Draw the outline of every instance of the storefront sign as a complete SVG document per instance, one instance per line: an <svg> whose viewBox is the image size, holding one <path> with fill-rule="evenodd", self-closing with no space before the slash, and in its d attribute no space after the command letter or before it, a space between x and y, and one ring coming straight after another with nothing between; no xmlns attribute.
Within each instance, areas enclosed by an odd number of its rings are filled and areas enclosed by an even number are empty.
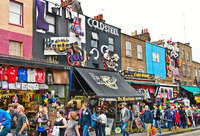
<svg viewBox="0 0 200 136"><path fill-rule="evenodd" d="M117 101L117 99L115 98L99 98L100 101Z"/></svg>
<svg viewBox="0 0 200 136"><path fill-rule="evenodd" d="M62 7L65 7L72 3L73 0L61 0L61 3Z"/></svg>
<svg viewBox="0 0 200 136"><path fill-rule="evenodd" d="M118 36L119 36L119 34L118 29L103 23L99 21L95 20L91 18L90 17L87 21L88 25L93 28L96 28L97 29L105 32L108 33Z"/></svg>
<svg viewBox="0 0 200 136"><path fill-rule="evenodd" d="M71 53L71 48L75 48L77 47L81 48L80 38L74 37L51 37L49 38L45 38L44 41L44 55L67 55L67 53Z"/></svg>
<svg viewBox="0 0 200 136"><path fill-rule="evenodd" d="M6 81L2 81L2 89L8 89L8 82Z"/></svg>
<svg viewBox="0 0 200 136"><path fill-rule="evenodd" d="M155 75L154 74L150 74L137 72L129 71L125 70L123 73L123 76L127 78L137 78L150 79L155 79Z"/></svg>
<svg viewBox="0 0 200 136"><path fill-rule="evenodd" d="M136 99L132 97L118 97L118 101L132 101Z"/></svg>

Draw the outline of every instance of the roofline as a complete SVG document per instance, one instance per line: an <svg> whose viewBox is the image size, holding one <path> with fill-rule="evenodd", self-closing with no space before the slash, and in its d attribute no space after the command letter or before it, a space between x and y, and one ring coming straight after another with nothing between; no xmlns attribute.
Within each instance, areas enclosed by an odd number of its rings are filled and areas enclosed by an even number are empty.
<svg viewBox="0 0 200 136"><path fill-rule="evenodd" d="M125 35L134 39L141 40L139 41L147 42L145 40L132 36L121 32L122 35Z"/></svg>
<svg viewBox="0 0 200 136"><path fill-rule="evenodd" d="M181 44L182 44L191 48L193 48L189 45L187 45L191 43L188 43L176 42L176 43Z"/></svg>
<svg viewBox="0 0 200 136"><path fill-rule="evenodd" d="M192 62L200 64L200 62L199 62L192 60Z"/></svg>

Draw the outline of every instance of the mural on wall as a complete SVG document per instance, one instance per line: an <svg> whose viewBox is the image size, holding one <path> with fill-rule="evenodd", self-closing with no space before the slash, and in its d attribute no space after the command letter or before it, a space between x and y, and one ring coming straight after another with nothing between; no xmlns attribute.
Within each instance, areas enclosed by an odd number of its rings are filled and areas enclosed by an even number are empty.
<svg viewBox="0 0 200 136"><path fill-rule="evenodd" d="M176 44L177 43L170 41L172 40L168 40L165 44L164 42L164 46L166 49L166 57L165 55L166 61L167 77L173 77L173 79L179 81L180 79L180 73L181 59L179 57L179 49Z"/></svg>
<svg viewBox="0 0 200 136"><path fill-rule="evenodd" d="M82 35L83 37L84 33L81 27L81 18L77 17L75 17L73 22L70 28L73 32L74 31L75 34L78 35Z"/></svg>

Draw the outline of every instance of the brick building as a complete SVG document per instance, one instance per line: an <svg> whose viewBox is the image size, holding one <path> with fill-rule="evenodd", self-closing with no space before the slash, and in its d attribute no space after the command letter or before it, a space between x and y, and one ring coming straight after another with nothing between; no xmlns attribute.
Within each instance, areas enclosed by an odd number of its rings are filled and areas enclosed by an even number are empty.
<svg viewBox="0 0 200 136"><path fill-rule="evenodd" d="M193 78L193 85L197 85L199 88L200 71L200 63L195 61L192 61L192 67L193 75L192 80Z"/></svg>

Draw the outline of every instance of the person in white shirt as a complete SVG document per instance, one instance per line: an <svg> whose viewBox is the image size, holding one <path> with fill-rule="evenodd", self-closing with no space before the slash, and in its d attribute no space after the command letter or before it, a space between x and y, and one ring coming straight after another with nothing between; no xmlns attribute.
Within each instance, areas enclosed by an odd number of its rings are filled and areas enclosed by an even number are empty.
<svg viewBox="0 0 200 136"><path fill-rule="evenodd" d="M100 136L103 136L101 135L105 136L105 129L107 122L107 118L105 114L104 115L104 111L99 112L101 113L99 117L100 121L101 119L100 130Z"/></svg>

